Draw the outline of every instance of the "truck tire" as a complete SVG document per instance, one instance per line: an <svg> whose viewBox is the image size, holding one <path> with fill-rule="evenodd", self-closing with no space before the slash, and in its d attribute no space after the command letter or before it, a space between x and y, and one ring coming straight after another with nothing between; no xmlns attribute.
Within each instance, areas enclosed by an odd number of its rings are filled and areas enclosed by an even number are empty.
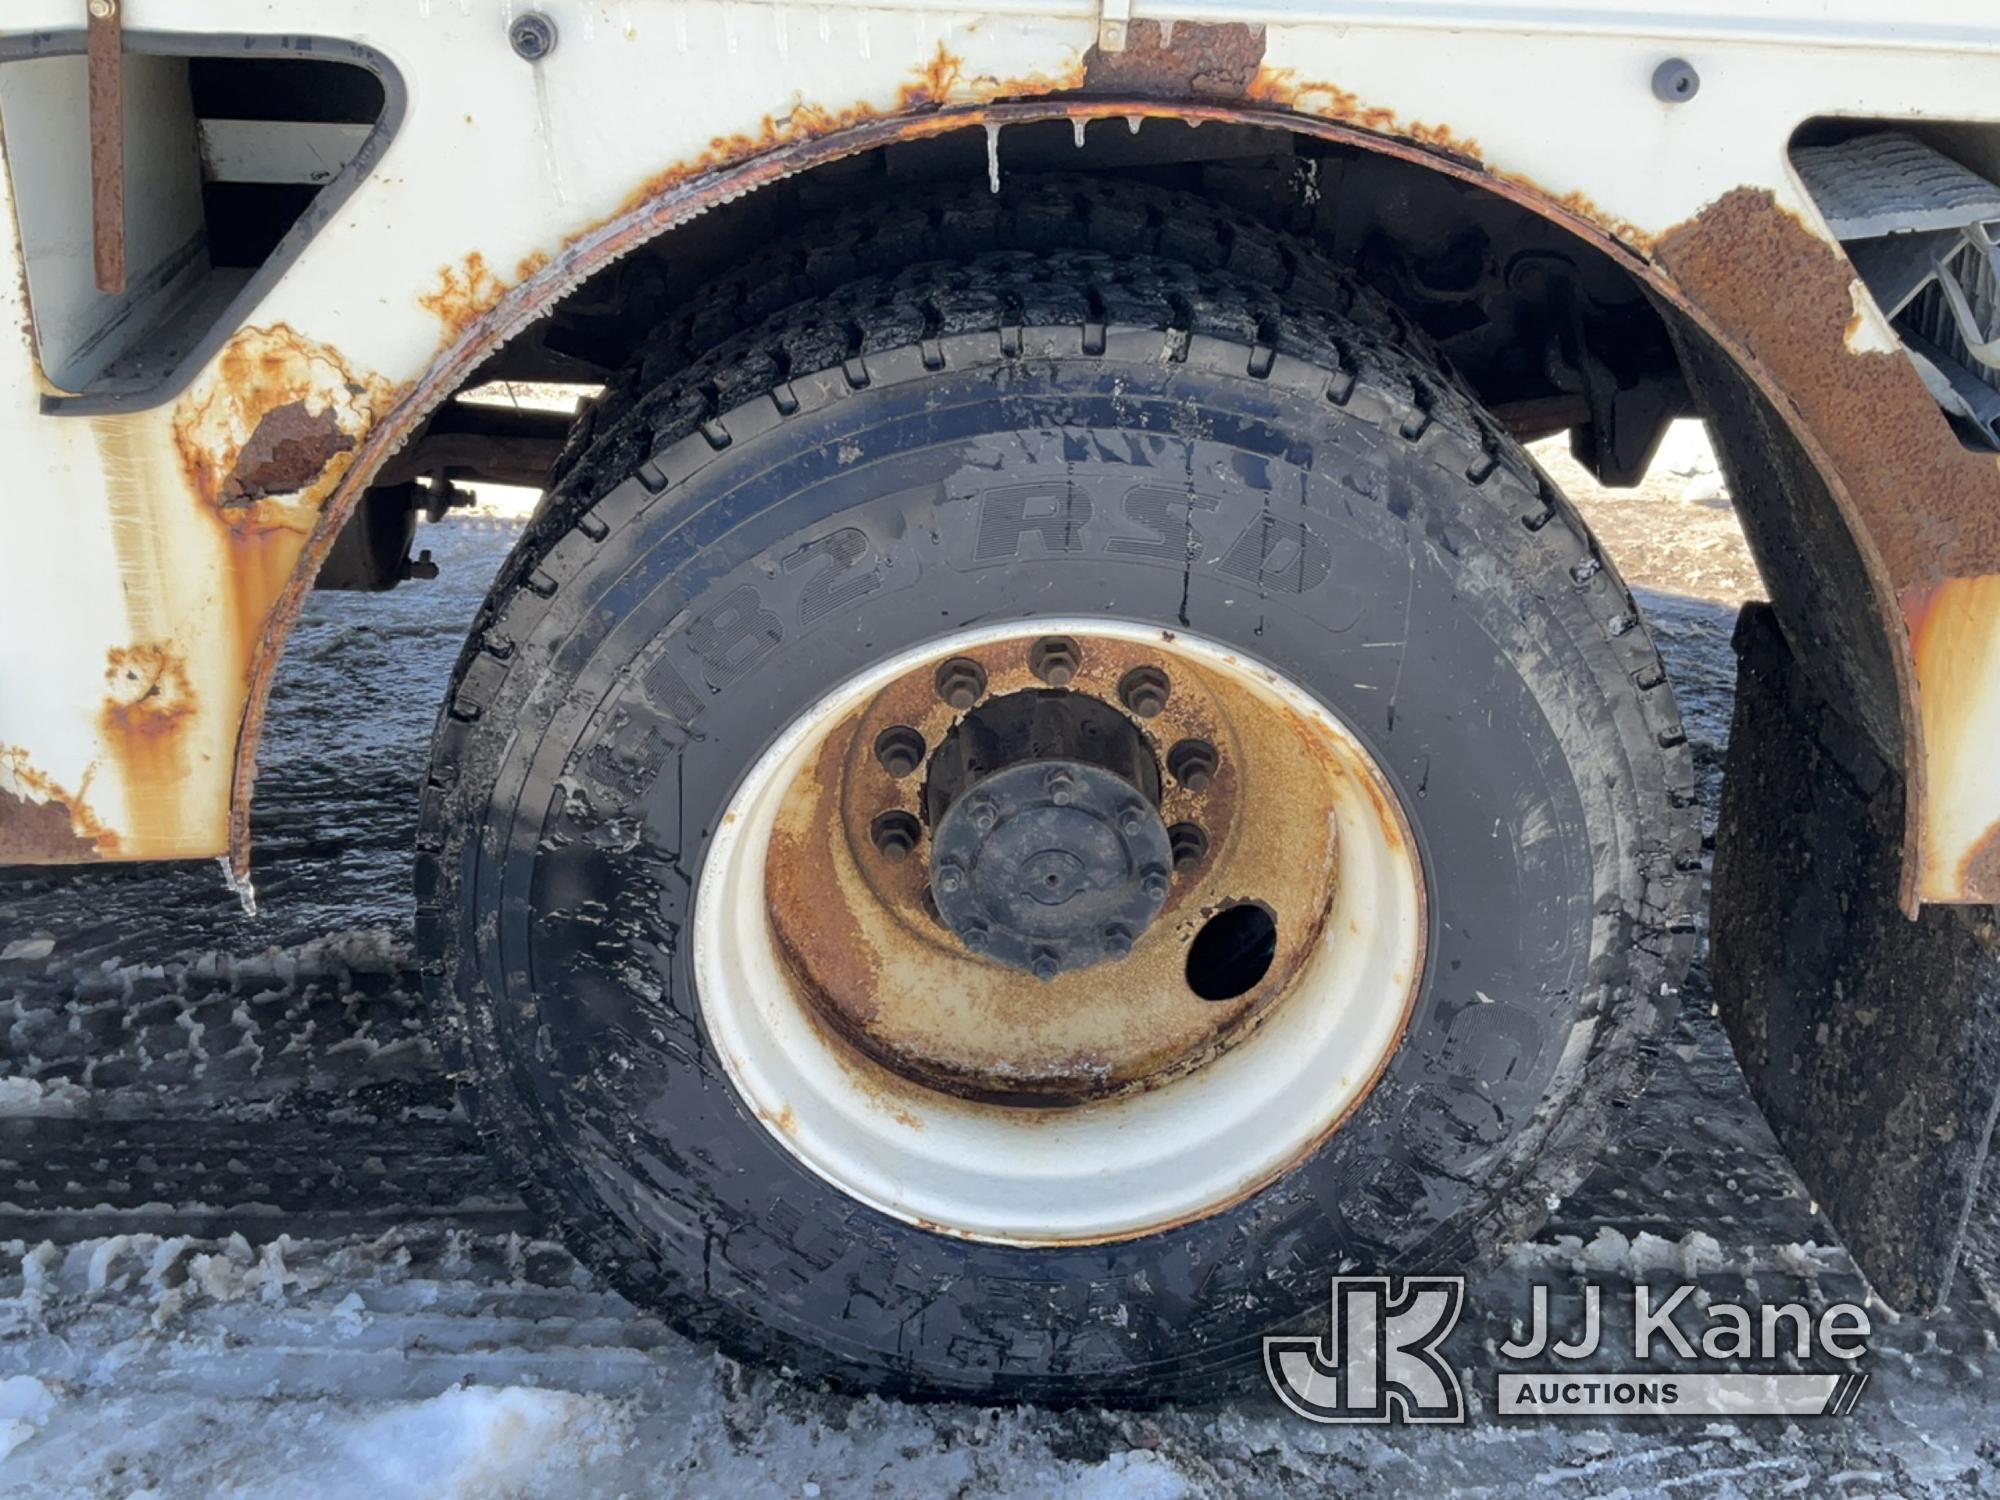
<svg viewBox="0 0 2000 1500"><path fill-rule="evenodd" d="M1330 1273L1472 1271L1534 1228L1581 1177L1644 1080L1689 954L1700 867L1690 764L1666 676L1631 599L1569 508L1393 313L1304 248L1167 193L1019 186L995 222L1037 224L1055 242L860 267L850 279L638 360L487 602L440 714L420 828L416 916L429 989L471 1112L533 1203L589 1266L696 1338L850 1388L982 1400L1153 1402L1211 1396L1259 1365L1261 1337L1323 1318ZM1087 247L1097 213L1138 216L1120 251Z"/></svg>

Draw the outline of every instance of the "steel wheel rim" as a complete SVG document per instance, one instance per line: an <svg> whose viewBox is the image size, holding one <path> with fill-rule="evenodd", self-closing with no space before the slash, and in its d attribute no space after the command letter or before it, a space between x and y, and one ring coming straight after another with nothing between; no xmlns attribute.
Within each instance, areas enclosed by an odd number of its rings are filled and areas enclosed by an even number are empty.
<svg viewBox="0 0 2000 1500"><path fill-rule="evenodd" d="M1408 822L1395 792L1364 745L1320 701L1266 666L1202 636L1127 622L1075 618L1023 621L958 632L887 659L834 688L800 714L747 771L728 802L705 859L696 894L691 953L704 1023L732 1085L775 1142L792 1158L848 1196L902 1222L974 1240L1028 1246L1109 1242L1155 1232L1222 1211L1312 1155L1367 1096L1401 1041L1421 980L1427 929L1425 885ZM1155 1085L1061 1108L1020 1108L912 1085L844 1042L802 997L797 972L776 938L766 896L772 843L786 800L838 731L899 676L962 653L1052 635L1136 643L1214 673L1312 737L1328 758L1337 868L1324 925L1282 997L1247 1035L1192 1070Z"/></svg>

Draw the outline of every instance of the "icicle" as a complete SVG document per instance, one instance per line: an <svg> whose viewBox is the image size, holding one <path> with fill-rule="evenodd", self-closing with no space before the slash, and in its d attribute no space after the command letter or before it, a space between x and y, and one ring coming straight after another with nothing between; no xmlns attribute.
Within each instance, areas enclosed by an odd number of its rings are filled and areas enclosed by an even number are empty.
<svg viewBox="0 0 2000 1500"><path fill-rule="evenodd" d="M1126 119L1130 133L1136 136L1140 131L1143 120L1143 116L1135 115L1126 115Z"/></svg>
<svg viewBox="0 0 2000 1500"><path fill-rule="evenodd" d="M253 883L247 873L239 880L235 874L229 857L223 856L219 861L226 887L238 897L245 917L254 919L257 915L257 902Z"/></svg>
<svg viewBox="0 0 2000 1500"><path fill-rule="evenodd" d="M985 126L990 191L996 195L1000 192L1001 173L998 146L1000 134L1000 125L989 121Z"/></svg>
<svg viewBox="0 0 2000 1500"><path fill-rule="evenodd" d="M1079 149L1084 147L1088 120L1080 115L1072 118L1074 144Z"/></svg>
<svg viewBox="0 0 2000 1500"><path fill-rule="evenodd" d="M1322 196L1318 176L1318 159L1313 157L1299 158L1299 194L1301 202L1309 206L1317 204Z"/></svg>

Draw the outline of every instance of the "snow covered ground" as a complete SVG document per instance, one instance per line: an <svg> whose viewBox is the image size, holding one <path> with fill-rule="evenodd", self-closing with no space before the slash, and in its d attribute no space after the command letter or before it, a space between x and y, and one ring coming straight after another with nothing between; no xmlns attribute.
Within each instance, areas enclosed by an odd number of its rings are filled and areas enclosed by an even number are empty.
<svg viewBox="0 0 2000 1500"><path fill-rule="evenodd" d="M1217 1407L1146 1412L917 1406L813 1390L778 1372L743 1369L634 1309L549 1243L470 1141L428 1045L407 942L408 838L429 724L460 635L517 522L489 511L427 530L444 576L379 598L315 595L279 682L255 827L262 916L249 920L210 868L0 874L0 1495L513 1496L592 1494L1164 1497L1277 1494L1975 1495L2000 1491L2000 1441L1987 1373L2000 1359L2000 1316L1986 1290L2000 1229L1987 1220L1953 1308L1929 1322L1878 1315L1868 1389L1852 1418L1800 1420L1503 1420L1488 1410L1500 1343L1526 1318L1531 1283L1551 1282L1564 1319L1582 1284L1697 1279L1708 1298L1861 1299L1867 1292L1750 1106L1696 968L1681 1024L1622 1144L1536 1238L1475 1284L1450 1350L1473 1393L1473 1422L1461 1430L1312 1427L1254 1388ZM1667 575L1643 599L1675 676L1711 808L1728 726L1733 606L1674 593ZM1676 529L1705 514L1711 471L1676 447L1688 484L1621 505L1676 504Z"/></svg>

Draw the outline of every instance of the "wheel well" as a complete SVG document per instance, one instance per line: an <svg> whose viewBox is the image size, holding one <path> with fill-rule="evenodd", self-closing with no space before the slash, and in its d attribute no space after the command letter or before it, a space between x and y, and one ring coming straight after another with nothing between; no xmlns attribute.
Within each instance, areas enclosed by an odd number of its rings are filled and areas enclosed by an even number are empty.
<svg viewBox="0 0 2000 1500"><path fill-rule="evenodd" d="M859 195L919 192L929 183L1058 170L1138 179L1205 195L1313 242L1375 286L1426 332L1502 425L1524 441L1570 430L1579 459L1609 485L1637 483L1668 421L1691 408L1664 319L1630 271L1604 250L1514 201L1411 162L1278 127L1136 118L1132 129L1121 120L1048 120L1012 125L992 139L977 126L925 139L892 143L836 160L721 205L598 271L466 379L461 394L495 381L597 385L625 365L647 330L675 314L683 295L739 260L742 248L792 236L816 211ZM523 421L497 410L484 417L448 402L379 482L475 480L535 484L562 445L562 434L540 416Z"/></svg>

